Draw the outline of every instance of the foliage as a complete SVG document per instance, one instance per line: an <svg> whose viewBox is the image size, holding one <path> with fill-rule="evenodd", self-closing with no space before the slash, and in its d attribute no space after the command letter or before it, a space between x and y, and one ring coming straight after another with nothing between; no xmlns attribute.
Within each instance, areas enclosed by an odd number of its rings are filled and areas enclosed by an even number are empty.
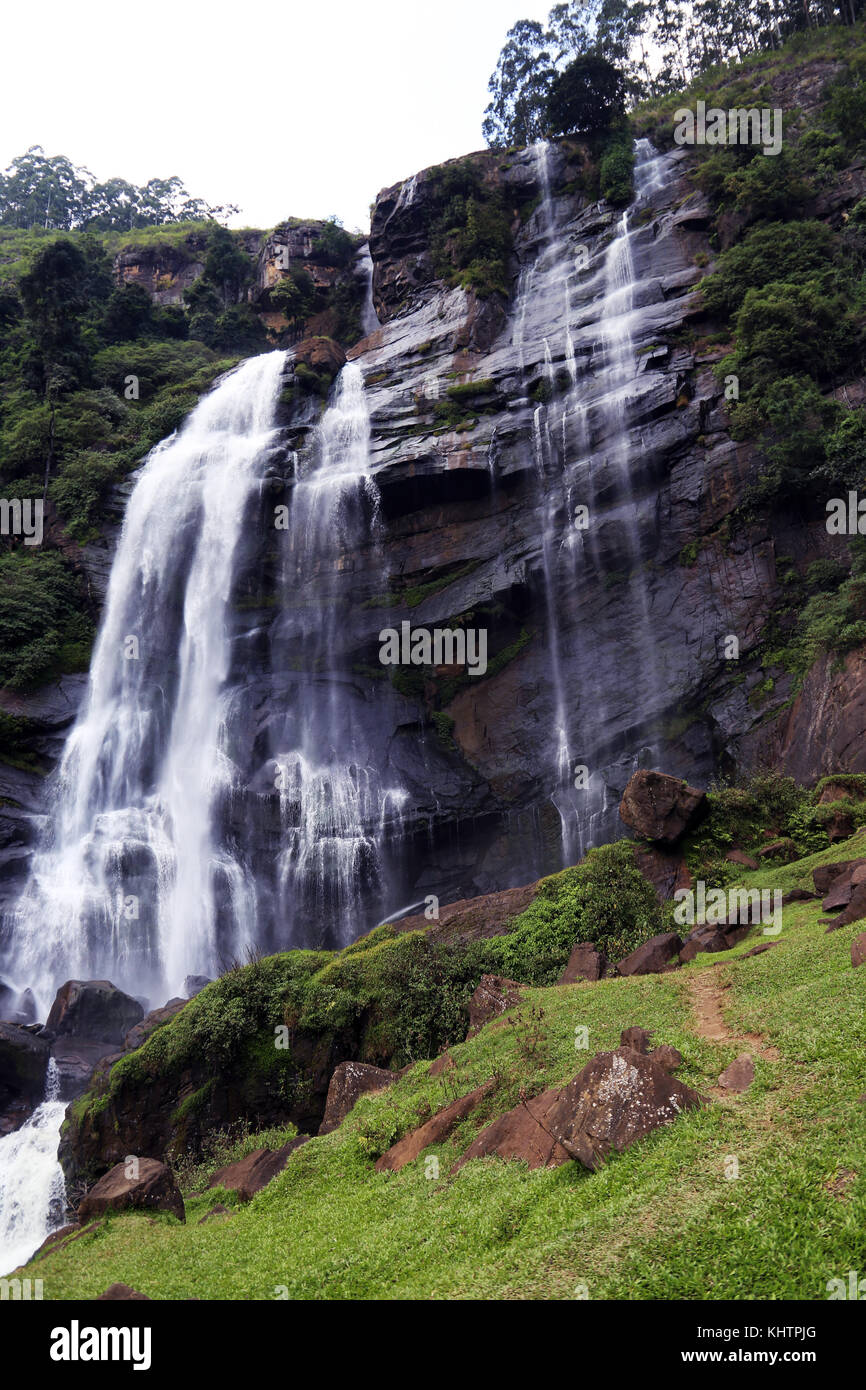
<svg viewBox="0 0 866 1390"><path fill-rule="evenodd" d="M609 142L600 164L600 195L615 205L622 206L631 201L634 160L634 152L630 134L622 133Z"/></svg>
<svg viewBox="0 0 866 1390"><path fill-rule="evenodd" d="M593 133L604 130L623 117L625 102L625 83L622 73L600 53L589 52L574 60L553 79L546 100L547 132L555 137L572 132Z"/></svg>
<svg viewBox="0 0 866 1390"><path fill-rule="evenodd" d="M28 689L50 676L87 668L93 634L92 620L84 609L81 579L58 554L43 550L22 549L0 555L0 684L15 689Z"/></svg>
<svg viewBox="0 0 866 1390"><path fill-rule="evenodd" d="M430 242L435 273L449 283L473 289L483 298L497 292L507 295L509 291L508 264L512 246L509 219L501 189L485 181L479 168L470 159L442 166L432 172L433 193L428 212Z"/></svg>

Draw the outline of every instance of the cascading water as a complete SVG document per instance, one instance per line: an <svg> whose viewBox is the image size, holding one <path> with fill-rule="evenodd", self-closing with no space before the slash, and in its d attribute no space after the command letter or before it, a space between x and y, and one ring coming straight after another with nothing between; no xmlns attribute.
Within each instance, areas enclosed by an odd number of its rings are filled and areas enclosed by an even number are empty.
<svg viewBox="0 0 866 1390"><path fill-rule="evenodd" d="M580 504L594 510L598 461L592 444L601 441L605 477L614 472L620 499L613 518L623 532L628 578L640 608L645 639L634 657L654 672L653 689L660 703L663 686L657 669L646 577L642 569L638 503L632 479L633 426L642 398L653 390L653 373L638 371L635 343L644 307L655 300L657 287L651 277L644 283L632 254L636 239L647 234L640 214L666 183L670 162L643 139L635 144L635 201L617 222L612 240L592 264L573 222L563 225L551 190L550 147L543 141L532 149L540 201L534 216L535 256L521 271L511 336L524 382L541 401L533 410L532 435L541 522L541 560L555 722L551 798L561 818L564 862L573 862L593 843L596 830L603 828L610 797L599 769L592 766L604 744L609 692L594 674L592 661L583 661L580 691L566 691L561 674L568 636L557 618L568 586L588 580L591 566L600 567L590 519L588 538L571 524Z"/></svg>
<svg viewBox="0 0 866 1390"><path fill-rule="evenodd" d="M0 1139L0 1278L28 1260L49 1233L63 1223L65 1202L65 1185L57 1154L58 1134L67 1103L58 1099L60 1084L57 1063L52 1058L48 1065L44 1100L20 1129Z"/></svg>
<svg viewBox="0 0 866 1390"><path fill-rule="evenodd" d="M372 282L373 278L373 264L369 246L366 242L359 251L357 261L359 277L364 283L364 299L361 311L361 332L364 337L368 336L381 327L374 303Z"/></svg>
<svg viewBox="0 0 866 1390"><path fill-rule="evenodd" d="M275 667L299 666L307 674L284 722L274 760L280 796L284 848L278 860L280 907L329 923L330 939L345 943L362 931L371 908L384 905L387 885L382 863L388 841L399 835L403 790L383 785L382 772L369 739L364 697L352 672L352 635L346 632L340 601L356 550L368 546L378 558L373 568L385 588L387 578L381 551L378 492L371 474L369 416L361 369L350 362L341 371L333 405L322 418L312 456L294 488L285 543L283 577L285 616L272 638Z"/></svg>
<svg viewBox="0 0 866 1390"><path fill-rule="evenodd" d="M230 702L228 613L235 571L235 557L272 443L284 353L278 352L248 360L198 405L180 432L154 450L143 468L128 506L91 667L88 697L62 754L46 843L35 857L28 884L6 930L9 974L33 987L44 1018L58 984L71 977L107 977L130 990L163 999L178 990L186 972L213 973L222 954L237 954L256 939L255 890L248 870L214 829L214 809L231 790L235 771L225 746L225 716Z"/></svg>

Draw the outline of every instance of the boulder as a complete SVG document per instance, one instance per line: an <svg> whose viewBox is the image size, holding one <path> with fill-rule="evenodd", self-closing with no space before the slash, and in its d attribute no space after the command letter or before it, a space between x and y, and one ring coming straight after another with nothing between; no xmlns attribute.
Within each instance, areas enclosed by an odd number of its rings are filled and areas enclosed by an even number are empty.
<svg viewBox="0 0 866 1390"><path fill-rule="evenodd" d="M303 340L294 347L293 354L296 363L300 363L318 373L325 373L333 379L340 372L346 361L345 350L334 340L327 337L310 337Z"/></svg>
<svg viewBox="0 0 866 1390"><path fill-rule="evenodd" d="M574 983L579 980L596 981L601 979L608 964L607 958L590 942L581 942L573 948L564 971L557 983L561 985Z"/></svg>
<svg viewBox="0 0 866 1390"><path fill-rule="evenodd" d="M46 1071L50 1054L50 1046L46 1040L27 1031L24 1027L9 1022L0 1022L0 1109L15 1101L24 1101L29 1106L36 1106L44 1099Z"/></svg>
<svg viewBox="0 0 866 1390"><path fill-rule="evenodd" d="M285 1166L292 1153L308 1141L309 1135L299 1135L276 1151L263 1148L253 1151L240 1160L216 1170L207 1184L208 1188L222 1187L235 1192L241 1201L246 1202L265 1187Z"/></svg>
<svg viewBox="0 0 866 1390"><path fill-rule="evenodd" d="M817 894L809 890L801 888L794 888L783 894L782 899L782 907L786 906L792 903L807 901L812 901L817 898Z"/></svg>
<svg viewBox="0 0 866 1390"><path fill-rule="evenodd" d="M836 843L851 838L856 828L854 817L850 812L837 810L825 821L824 826L830 843Z"/></svg>
<svg viewBox="0 0 866 1390"><path fill-rule="evenodd" d="M784 863L791 862L800 857L798 848L793 840L788 837L782 837L772 841L757 851L758 859Z"/></svg>
<svg viewBox="0 0 866 1390"><path fill-rule="evenodd" d="M398 1079L399 1073L364 1063L350 1060L339 1064L335 1070L330 1081L323 1119L318 1131L320 1135L328 1134L339 1126L352 1109L361 1094L383 1090Z"/></svg>
<svg viewBox="0 0 866 1390"><path fill-rule="evenodd" d="M176 997L168 1001L166 1005L150 1012L127 1033L123 1043L126 1051L137 1050L157 1028L170 1021L189 1002L187 998Z"/></svg>
<svg viewBox="0 0 866 1390"><path fill-rule="evenodd" d="M454 1060L450 1053L446 1051L435 1059L431 1064L429 1070L429 1076L436 1077L447 1071L454 1070L455 1066Z"/></svg>
<svg viewBox="0 0 866 1390"><path fill-rule="evenodd" d="M183 985L183 992L187 999L193 998L205 988L208 984L212 983L211 979L202 975L188 975L185 979Z"/></svg>
<svg viewBox="0 0 866 1390"><path fill-rule="evenodd" d="M476 1035L484 1025L492 1019L505 1013L519 1002L521 987L518 982L498 975L484 974L469 1001L469 1028L467 1034L467 1039Z"/></svg>
<svg viewBox="0 0 866 1390"><path fill-rule="evenodd" d="M738 1093L747 1090L754 1079L754 1063L750 1054L742 1053L725 1070L719 1078L719 1086Z"/></svg>
<svg viewBox="0 0 866 1390"><path fill-rule="evenodd" d="M127 1034L145 1016L141 1004L106 980L79 981L71 979L59 988L45 1026L58 1036L69 1035L89 1041L97 1041L122 1045Z"/></svg>
<svg viewBox="0 0 866 1390"><path fill-rule="evenodd" d="M642 874L653 886L660 901L664 902L672 899L676 890L691 887L691 876L687 865L681 853L657 846L647 846L641 845L635 847L635 863Z"/></svg>
<svg viewBox="0 0 866 1390"><path fill-rule="evenodd" d="M181 1221L185 1221L185 1210L183 1200L171 1169L159 1160L139 1157L136 1161L137 1176L127 1177L128 1163L118 1163L93 1186L79 1204L78 1213L80 1222L101 1215L109 1211L138 1210L170 1212Z"/></svg>
<svg viewBox="0 0 866 1390"><path fill-rule="evenodd" d="M751 870L756 870L759 866L758 860L752 856L740 850L731 850L725 855L725 859L729 862L733 863Z"/></svg>
<svg viewBox="0 0 866 1390"><path fill-rule="evenodd" d="M680 963L686 963L694 958L698 953L707 952L718 952L731 949L734 943L721 927L708 924L703 924L694 928L688 935L679 953Z"/></svg>
<svg viewBox="0 0 866 1390"><path fill-rule="evenodd" d="M665 932L652 937L618 963L617 971L620 976L627 976L662 972L682 949L683 943L679 936L672 932Z"/></svg>
<svg viewBox="0 0 866 1390"><path fill-rule="evenodd" d="M743 959L759 955L764 953L783 943L777 942L763 942L743 954Z"/></svg>
<svg viewBox="0 0 866 1390"><path fill-rule="evenodd" d="M691 787L683 780L654 771L639 770L631 778L625 789L619 810L622 821L641 838L669 846L676 844L687 831L695 827L705 815L708 809L706 793Z"/></svg>
<svg viewBox="0 0 866 1390"><path fill-rule="evenodd" d="M51 1052L58 1069L60 1081L61 1094L68 1098L79 1094L88 1088L94 1073L106 1057L117 1058L116 1048L110 1043L86 1040L68 1036L61 1036L52 1043Z"/></svg>
<svg viewBox="0 0 866 1390"><path fill-rule="evenodd" d="M833 920L832 925L833 930L853 923L866 917L866 882L858 882L853 888L847 904L842 912Z"/></svg>
<svg viewBox="0 0 866 1390"><path fill-rule="evenodd" d="M866 931L855 937L851 944L851 955L852 967L856 968L863 964L866 959Z"/></svg>
<svg viewBox="0 0 866 1390"><path fill-rule="evenodd" d="M525 1160L530 1168L556 1166L573 1157L592 1171L602 1164L612 1149L619 1153L663 1124L669 1124L686 1110L704 1104L700 1096L670 1075L661 1062L628 1046L599 1054L563 1089L552 1088L530 1101L523 1102L485 1128L455 1165L455 1170L473 1158L490 1154Z"/></svg>
<svg viewBox="0 0 866 1390"><path fill-rule="evenodd" d="M491 1080L452 1102L420 1127L396 1143L377 1160L375 1167L377 1171L398 1171L417 1158L426 1148L443 1142L464 1119L475 1110L484 1098L495 1086Z"/></svg>
<svg viewBox="0 0 866 1390"><path fill-rule="evenodd" d="M136 1290L121 1282L114 1282L102 1294L98 1295L95 1301L150 1301L149 1296Z"/></svg>

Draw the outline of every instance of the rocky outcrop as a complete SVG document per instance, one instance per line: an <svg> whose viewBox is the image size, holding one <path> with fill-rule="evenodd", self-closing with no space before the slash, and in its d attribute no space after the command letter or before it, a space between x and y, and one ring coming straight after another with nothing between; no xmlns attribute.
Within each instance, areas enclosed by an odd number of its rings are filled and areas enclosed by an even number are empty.
<svg viewBox="0 0 866 1390"><path fill-rule="evenodd" d="M469 1001L469 1024L467 1039L475 1036L487 1022L505 1013L519 1002L522 987L518 982L498 975L484 974Z"/></svg>
<svg viewBox="0 0 866 1390"><path fill-rule="evenodd" d="M111 1211L137 1210L170 1212L181 1222L185 1221L185 1210L182 1196L171 1171L164 1163L148 1158L131 1157L114 1167L93 1186L79 1204L78 1215L81 1223Z"/></svg>
<svg viewBox="0 0 866 1390"><path fill-rule="evenodd" d="M170 999L165 1006L150 1012L128 1031L124 1040L124 1051L132 1051L143 1045L149 1036L159 1027L170 1021L189 1001L185 998L179 998Z"/></svg>
<svg viewBox="0 0 866 1390"><path fill-rule="evenodd" d="M499 1118L479 1135L454 1166L457 1170L470 1160L492 1154L524 1160L530 1168L557 1166L574 1158L591 1171L599 1168L611 1151L620 1152L662 1125L670 1124L686 1111L703 1104L698 1094L675 1079L656 1057L622 1044L617 1051L597 1054L567 1087L548 1090L531 1100L527 1100Z"/></svg>
<svg viewBox="0 0 866 1390"><path fill-rule="evenodd" d="M400 1077L398 1072L355 1061L347 1061L337 1065L330 1080L323 1119L318 1131L320 1135L329 1133L338 1127L349 1113L361 1095L382 1090L394 1083Z"/></svg>
<svg viewBox="0 0 866 1390"><path fill-rule="evenodd" d="M674 845L706 815L708 808L706 792L691 787L679 779L657 772L641 770L633 775L625 789L619 810L621 819L639 838L656 842L669 847Z"/></svg>
<svg viewBox="0 0 866 1390"><path fill-rule="evenodd" d="M181 243L173 243L169 241L130 246L117 254L114 260L114 275L120 283L140 285L159 305L182 304L184 291L203 273L207 239L206 233L192 231Z"/></svg>

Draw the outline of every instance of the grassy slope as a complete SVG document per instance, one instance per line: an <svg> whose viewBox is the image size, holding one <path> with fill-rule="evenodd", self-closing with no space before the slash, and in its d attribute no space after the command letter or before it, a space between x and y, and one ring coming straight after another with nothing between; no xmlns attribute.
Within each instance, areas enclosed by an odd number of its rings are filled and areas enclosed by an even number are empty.
<svg viewBox="0 0 866 1390"><path fill-rule="evenodd" d="M387 1093L362 1099L339 1131L305 1145L276 1180L248 1206L201 1226L197 1221L224 1193L187 1194L187 1226L169 1217L117 1216L97 1232L34 1264L48 1299L91 1298L119 1279L156 1298L269 1299L285 1288L290 1298L571 1298L585 1284L590 1298L826 1298L826 1280L866 1267L866 1107L857 1099L866 1089L866 970L852 971L849 944L863 923L826 935L818 902L786 908L780 947L743 961L761 928L732 953L703 957L675 974L528 991L518 1026L498 1022L452 1052L458 1067L449 1080L429 1078L429 1063L419 1063ZM743 1096L723 1095L590 1174L575 1165L530 1173L522 1163L483 1159L448 1177L449 1166L485 1120L515 1103L520 1083L532 1091L570 1078L592 1052L616 1045L622 1027L640 1023L684 1053L682 1079L706 1093L752 1032L779 1050L779 1062L757 1059L755 1084ZM447 1142L398 1174L375 1174L372 1159L400 1134L493 1073L501 1080L497 1094ZM690 985L706 970L725 991L725 1020L735 1036L723 1044L698 1035ZM854 839L772 874L773 887L807 881L812 864L866 852L866 831ZM589 1054L575 1051L574 1029L589 1027ZM440 1179L425 1177L425 1158L439 1157ZM739 1161L739 1179L724 1177L729 1155ZM540 1022L529 1017L532 1005L544 1011Z"/></svg>

